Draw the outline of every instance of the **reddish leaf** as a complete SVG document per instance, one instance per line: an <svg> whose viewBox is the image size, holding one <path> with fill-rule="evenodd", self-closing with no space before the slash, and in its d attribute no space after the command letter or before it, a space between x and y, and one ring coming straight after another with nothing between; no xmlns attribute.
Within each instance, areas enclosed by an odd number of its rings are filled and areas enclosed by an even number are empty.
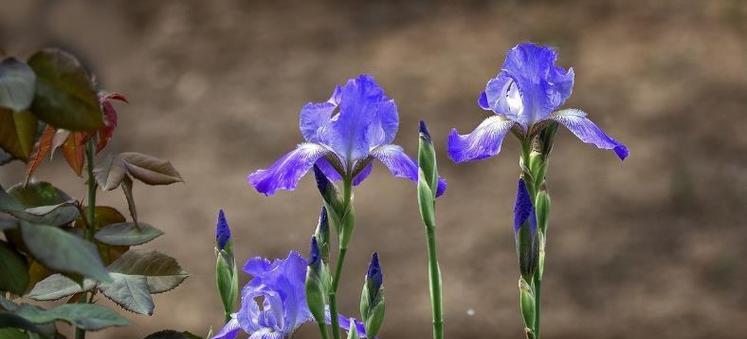
<svg viewBox="0 0 747 339"><path fill-rule="evenodd" d="M35 146L35 149L27 164L26 171L26 182L41 163L44 158L49 154L51 150L52 144L55 134L55 129L49 125L47 125Z"/></svg>
<svg viewBox="0 0 747 339"><path fill-rule="evenodd" d="M99 103L104 115L104 124L105 126L98 131L98 140L96 153L98 153L105 148L111 139L118 122L117 112L112 103L112 100L117 100L128 103L127 99L122 95L118 93L105 93L99 92Z"/></svg>
<svg viewBox="0 0 747 339"><path fill-rule="evenodd" d="M70 135L62 146L62 150L65 158L70 166L78 176L82 176L82 171L85 158L85 134L82 132L72 132Z"/></svg>

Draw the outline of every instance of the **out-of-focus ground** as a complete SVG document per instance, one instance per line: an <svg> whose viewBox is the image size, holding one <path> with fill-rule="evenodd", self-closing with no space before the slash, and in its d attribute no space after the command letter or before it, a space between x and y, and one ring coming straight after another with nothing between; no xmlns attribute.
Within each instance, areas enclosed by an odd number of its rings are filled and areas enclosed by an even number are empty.
<svg viewBox="0 0 747 339"><path fill-rule="evenodd" d="M268 1L3 1L0 13L0 45L7 54L25 56L43 46L61 46L83 57L105 88L125 93L131 104L120 106L120 125L109 152L140 151L172 160L187 184L153 188L135 187L140 217L168 233L147 246L173 254L193 276L176 290L157 296L154 317L127 314L132 326L93 333L90 338L136 338L165 327L202 333L221 324L222 310L214 291L213 233L216 211L223 207L233 228L239 261L254 256L281 257L291 249L305 253L320 205L313 179L305 178L296 191L265 198L246 184L246 173L268 165L301 140L297 127L298 111L308 101L325 101L335 85L362 72L372 73L398 104L401 122L397 140L411 155L417 150L417 120L426 119L439 148L440 170L451 186L438 205L438 231L445 297L447 338L521 338L511 212L518 169L517 141L507 139L500 157L459 166L449 163L443 150L449 128L471 131L487 114L474 104L477 95L496 72L508 48L525 39L557 46L561 64L576 69L575 93L566 106L582 108L611 135L629 145L632 156L622 164L611 152L597 150L560 131L549 177L553 203L544 286L543 335L549 338L747 338L747 226L745 222L747 153L747 2L736 0L710 1L516 1L327 3ZM358 221L342 284L342 312L356 315L362 277L372 250L380 252L385 274L387 313L382 338L428 338L431 330L423 236L413 184L390 177L380 165L356 193ZM84 196L83 180L74 176L60 158L39 170L38 179L55 182L74 195ZM0 169L0 183L7 186L21 179L22 165L15 164ZM120 192L102 194L104 202L125 209ZM294 338L316 338L315 326L307 326Z"/></svg>

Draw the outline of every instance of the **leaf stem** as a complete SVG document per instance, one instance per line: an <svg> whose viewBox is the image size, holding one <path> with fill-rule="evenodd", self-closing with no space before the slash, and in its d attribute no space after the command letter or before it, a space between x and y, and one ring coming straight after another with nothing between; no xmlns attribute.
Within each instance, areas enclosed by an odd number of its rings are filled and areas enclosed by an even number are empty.
<svg viewBox="0 0 747 339"><path fill-rule="evenodd" d="M444 334L442 292L442 282L440 269L437 256L437 248L435 232L435 225L426 225L428 258L429 264L429 272L430 294L432 308L433 330L433 339L443 339Z"/></svg>

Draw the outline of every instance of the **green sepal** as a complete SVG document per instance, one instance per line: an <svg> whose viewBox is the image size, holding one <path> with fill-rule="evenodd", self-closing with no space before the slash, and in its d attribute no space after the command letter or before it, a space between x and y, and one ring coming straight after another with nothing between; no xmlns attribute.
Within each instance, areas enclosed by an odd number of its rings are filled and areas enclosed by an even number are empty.
<svg viewBox="0 0 747 339"><path fill-rule="evenodd" d="M419 179L417 184L418 198L419 208L422 220L425 222L426 227L430 228L435 227L435 195L431 189L423 179ZM422 167L419 171L419 175L421 178L424 177Z"/></svg>
<svg viewBox="0 0 747 339"><path fill-rule="evenodd" d="M311 265L307 267L307 272L305 284L306 292L306 300L310 311L318 324L325 324L325 310L328 303L328 292L331 287L331 278L327 265L323 260L317 265Z"/></svg>
<svg viewBox="0 0 747 339"><path fill-rule="evenodd" d="M551 202L549 194L545 190L541 190L537 195L536 199L534 203L535 208L538 227L543 234L545 234L547 228L549 217Z"/></svg>
<svg viewBox="0 0 747 339"><path fill-rule="evenodd" d="M538 242L538 231L532 231L529 219L522 225L516 234L516 243L517 253L519 260L519 264L521 275L527 280L531 280L537 268L539 259Z"/></svg>
<svg viewBox="0 0 747 339"><path fill-rule="evenodd" d="M357 328L355 325L354 319L350 319L350 323L351 323L349 332L348 333L347 339L358 339L360 338L358 333L357 332Z"/></svg>
<svg viewBox="0 0 747 339"><path fill-rule="evenodd" d="M216 277L216 281L218 292L222 302L226 316L230 315L234 309L238 299L238 278L237 267L231 249L230 241L229 244L222 250L217 250Z"/></svg>
<svg viewBox="0 0 747 339"><path fill-rule="evenodd" d="M531 331L531 329L534 325L536 313L535 306L535 298L534 293L531 287L524 278L519 278L519 286L520 306L523 320L526 331Z"/></svg>
<svg viewBox="0 0 747 339"><path fill-rule="evenodd" d="M316 237L320 252L322 258L325 263L329 261L330 240L329 221L329 214L326 207L322 207L318 223L314 235Z"/></svg>
<svg viewBox="0 0 747 339"><path fill-rule="evenodd" d="M375 293L369 290L369 286L374 285L367 279L363 287L361 294L360 311L362 320L365 326L367 337L374 338L380 329L383 323L385 310L384 290L383 286Z"/></svg>

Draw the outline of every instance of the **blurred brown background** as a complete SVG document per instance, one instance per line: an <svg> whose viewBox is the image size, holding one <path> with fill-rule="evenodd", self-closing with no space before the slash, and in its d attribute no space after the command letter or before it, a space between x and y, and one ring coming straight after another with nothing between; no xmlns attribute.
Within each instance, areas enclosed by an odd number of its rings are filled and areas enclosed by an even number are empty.
<svg viewBox="0 0 747 339"><path fill-rule="evenodd" d="M83 58L105 88L125 93L131 104L120 106L120 126L109 152L140 151L172 160L187 184L152 188L134 187L141 218L166 231L167 235L147 245L175 256L193 276L175 291L156 296L156 314L151 318L129 314L132 326L95 333L90 338L137 338L164 327L203 333L222 324L222 311L214 291L213 231L217 209L224 208L232 226L241 263L251 256L281 257L291 249L306 253L320 204L312 178L305 178L297 191L264 198L245 183L246 174L269 164L301 140L297 127L298 111L305 102L326 100L334 85L363 72L372 73L398 104L401 122L397 142L413 155L417 148L417 120L426 119L440 148L440 169L451 185L438 210L440 251L445 291L447 337L452 338L522 338L516 287L518 277L511 225L518 155L516 141L508 138L500 157L455 167L442 152L448 129L471 130L487 115L475 105L476 96L497 70L508 48L525 39L558 47L562 65L576 68L575 93L566 106L585 109L608 133L630 146L632 156L622 164L613 154L581 143L565 131L559 133L549 178L553 202L544 290L543 334L548 338L747 338L746 197L747 142L745 118L747 103L747 2L738 0L708 1L518 1L315 3L308 1L1 1L0 46L7 54L25 56L43 46L59 46ZM387 313L382 338L429 338L430 326L424 234L417 210L414 185L391 177L380 165L356 193L358 222L342 285L342 312L357 315L359 291L370 252L381 252L387 291ZM60 158L40 170L37 179L53 181L73 195L84 196L83 180L74 176ZM0 183L7 186L21 179L23 166L15 164L0 169ZM103 202L126 209L120 192L102 194ZM316 338L314 326L305 326L295 338Z"/></svg>

